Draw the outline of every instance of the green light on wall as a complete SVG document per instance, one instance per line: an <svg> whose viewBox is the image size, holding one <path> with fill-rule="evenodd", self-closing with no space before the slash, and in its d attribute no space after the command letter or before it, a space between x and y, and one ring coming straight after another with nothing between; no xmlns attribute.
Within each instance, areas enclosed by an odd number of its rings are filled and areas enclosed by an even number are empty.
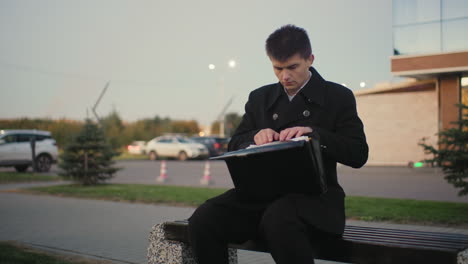
<svg viewBox="0 0 468 264"><path fill-rule="evenodd" d="M423 167L424 163L423 165L423 162L416 162L415 164L414 162L414 167L417 168Z"/></svg>

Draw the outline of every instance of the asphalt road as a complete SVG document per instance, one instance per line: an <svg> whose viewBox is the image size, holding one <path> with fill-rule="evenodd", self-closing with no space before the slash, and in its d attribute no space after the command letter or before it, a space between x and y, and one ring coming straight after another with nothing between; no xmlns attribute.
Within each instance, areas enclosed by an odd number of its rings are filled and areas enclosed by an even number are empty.
<svg viewBox="0 0 468 264"><path fill-rule="evenodd" d="M379 167L367 166L360 169L355 169L344 166L338 166L339 181L348 195L395 198L404 198L424 200L432 200L462 202L468 202L468 196L459 197L455 188L446 182L440 169L436 168ZM141 160L143 161L121 161L116 164L123 169L117 173L111 182L120 183L159 184L156 180L160 175L161 161ZM183 162L168 160L166 164L166 173L168 181L164 184L174 185L201 186L200 181L205 174L206 161L187 161ZM228 188L233 187L227 167L223 161L209 161L209 174L213 182L209 187L219 187ZM285 182L291 178L285 177Z"/></svg>
<svg viewBox="0 0 468 264"><path fill-rule="evenodd" d="M455 188L446 182L440 168L420 168L367 166L357 169L339 165L338 170L339 181L347 195L394 198L400 198L460 202L468 202L468 196L459 197ZM161 161L137 160L119 161L115 165L122 168L110 182L115 183L160 184L190 186L203 186L200 181L208 171L213 183L209 187L231 188L233 185L227 168L224 161L209 161L209 171L206 170L207 161L180 161L172 160L166 161L166 173L168 181L163 183L156 182L161 173ZM53 166L50 175L58 172L57 166ZM15 170L11 168L0 168L0 171ZM292 179L285 177L285 182Z"/></svg>

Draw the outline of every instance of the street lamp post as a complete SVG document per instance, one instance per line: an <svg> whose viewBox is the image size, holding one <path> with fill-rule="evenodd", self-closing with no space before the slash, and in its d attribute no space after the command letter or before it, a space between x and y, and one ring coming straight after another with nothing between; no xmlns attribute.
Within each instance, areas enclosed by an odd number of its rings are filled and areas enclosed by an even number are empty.
<svg viewBox="0 0 468 264"><path fill-rule="evenodd" d="M222 110L218 118L219 124L220 134L221 138L225 136L225 112L227 108L225 105ZM221 101L223 104L224 102L224 94L225 90L224 79L224 75L222 75L220 79ZM228 67L232 69L236 67L236 61L232 59L228 61ZM209 70L213 71L213 70L217 69L215 64L209 64L208 66ZM230 103L229 101L228 104Z"/></svg>

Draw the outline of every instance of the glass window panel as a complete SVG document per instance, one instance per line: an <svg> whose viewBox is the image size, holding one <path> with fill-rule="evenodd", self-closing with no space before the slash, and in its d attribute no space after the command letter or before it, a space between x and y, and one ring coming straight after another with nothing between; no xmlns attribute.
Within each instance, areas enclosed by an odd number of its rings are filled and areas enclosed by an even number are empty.
<svg viewBox="0 0 468 264"><path fill-rule="evenodd" d="M393 0L393 21L394 25L402 25L418 23L422 23L438 21L440 20L440 0Z"/></svg>
<svg viewBox="0 0 468 264"><path fill-rule="evenodd" d="M182 138L178 138L178 141L182 143L191 143L186 139Z"/></svg>
<svg viewBox="0 0 468 264"><path fill-rule="evenodd" d="M465 88L468 88L468 76L464 76L466 77L462 77L461 82L461 86Z"/></svg>
<svg viewBox="0 0 468 264"><path fill-rule="evenodd" d="M441 51L440 30L440 23L431 23L429 24L415 25L411 26L394 28L394 47L401 55L406 54L432 53Z"/></svg>
<svg viewBox="0 0 468 264"><path fill-rule="evenodd" d="M467 32L468 24L468 17L467 19L448 21L442 21L442 31L443 51L449 51L468 50L468 36Z"/></svg>
<svg viewBox="0 0 468 264"><path fill-rule="evenodd" d="M16 142L16 135L7 135L9 136L5 136L4 139L6 143L12 143Z"/></svg>
<svg viewBox="0 0 468 264"><path fill-rule="evenodd" d="M468 17L468 1L466 0L442 0L442 19L450 19Z"/></svg>
<svg viewBox="0 0 468 264"><path fill-rule="evenodd" d="M30 138L35 136L28 134L18 134L17 137L17 142L30 142Z"/></svg>

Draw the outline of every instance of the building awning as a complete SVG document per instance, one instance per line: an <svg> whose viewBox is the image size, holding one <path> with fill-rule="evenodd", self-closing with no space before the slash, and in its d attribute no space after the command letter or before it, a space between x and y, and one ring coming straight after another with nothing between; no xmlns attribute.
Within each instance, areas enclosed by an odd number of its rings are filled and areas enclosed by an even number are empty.
<svg viewBox="0 0 468 264"><path fill-rule="evenodd" d="M430 54L408 55L399 55L391 57L391 71L394 76L411 77L420 79L427 78L433 78L442 74L468 74L468 51L459 51L457 52L449 52Z"/></svg>

